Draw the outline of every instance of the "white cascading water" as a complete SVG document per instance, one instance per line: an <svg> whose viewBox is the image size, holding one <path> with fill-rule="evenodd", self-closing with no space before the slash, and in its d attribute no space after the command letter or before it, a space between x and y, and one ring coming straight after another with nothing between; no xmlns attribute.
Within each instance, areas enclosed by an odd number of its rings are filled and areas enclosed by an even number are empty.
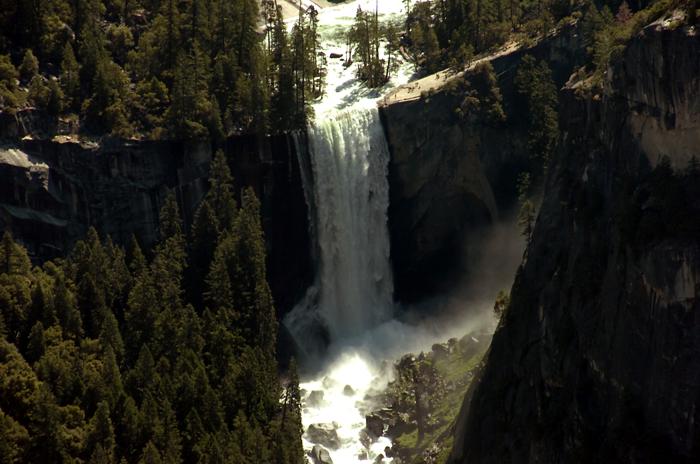
<svg viewBox="0 0 700 464"><path fill-rule="evenodd" d="M300 385L306 394L302 420L306 431L311 424L333 424L341 443L338 448L328 450L335 464L373 462L392 443L384 436L369 443L360 439L364 423L364 416L372 407L371 392L386 385L386 378L363 348L369 331L390 319L393 311L393 282L389 255L390 249L387 225L387 211L389 203L387 173L389 153L376 102L388 89L408 81L412 73L406 62L388 85L379 90L370 90L357 80L355 65L346 67L341 59L328 59L325 96L314 105L315 118L308 128L306 143L297 143L297 151L301 157L307 151L309 159L300 158L302 176L310 212L311 234L317 243L317 276L315 285L285 320L285 324L310 359L324 343L318 343L318 325L325 327L331 348L323 362L324 370ZM328 57L332 51L342 56L345 50L345 37L354 20L358 6L374 11L376 0L360 0L320 10L318 32L323 50ZM382 0L378 5L381 20L403 21L403 0ZM304 444L307 451L313 447L315 439L305 432ZM324 399L311 403L308 394L321 391Z"/></svg>
<svg viewBox="0 0 700 464"><path fill-rule="evenodd" d="M313 124L308 131L311 162L315 182L316 232L320 252L318 305L332 341L337 341L357 336L391 316L393 285L389 256L389 240L387 228L388 191L387 174L389 152L376 106L362 106L340 111Z"/></svg>

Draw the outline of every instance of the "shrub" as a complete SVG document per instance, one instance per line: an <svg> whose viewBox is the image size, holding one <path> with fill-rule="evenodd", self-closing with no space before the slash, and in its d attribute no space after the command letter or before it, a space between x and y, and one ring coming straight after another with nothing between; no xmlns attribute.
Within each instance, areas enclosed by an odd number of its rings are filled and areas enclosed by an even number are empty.
<svg viewBox="0 0 700 464"><path fill-rule="evenodd" d="M32 53L31 49L27 49L25 53L21 64L19 68L19 73L22 80L26 82L30 81L38 74L39 68L39 62L35 55Z"/></svg>

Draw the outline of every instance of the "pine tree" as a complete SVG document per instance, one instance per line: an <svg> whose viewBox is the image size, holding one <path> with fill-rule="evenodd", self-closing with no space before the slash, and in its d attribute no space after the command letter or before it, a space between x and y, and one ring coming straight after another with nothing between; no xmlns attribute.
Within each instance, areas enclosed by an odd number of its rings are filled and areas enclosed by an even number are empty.
<svg viewBox="0 0 700 464"><path fill-rule="evenodd" d="M101 349L106 352L107 348L111 349L117 360L122 360L124 353L124 344L119 329L117 320L111 310L106 310L102 323L99 338Z"/></svg>
<svg viewBox="0 0 700 464"><path fill-rule="evenodd" d="M14 241L10 232L5 230L0 245L0 273L24 275L29 275L31 268L31 262L27 253L26 249Z"/></svg>
<svg viewBox="0 0 700 464"><path fill-rule="evenodd" d="M27 429L10 416L6 414L0 409L0 454L6 462L13 463L26 462L25 451L30 438Z"/></svg>
<svg viewBox="0 0 700 464"><path fill-rule="evenodd" d="M122 308L124 308L130 290L133 284L133 279L126 261L126 255L124 249L114 244L108 235L104 247L106 258L107 273L106 278L108 285L106 293L107 304L114 312L118 318L123 318Z"/></svg>
<svg viewBox="0 0 700 464"><path fill-rule="evenodd" d="M129 350L126 357L132 361L138 355L138 350L143 350L142 345L149 340L153 332L158 313L159 304L157 291L153 280L153 276L148 269L137 277L136 282L129 295L128 300L127 307L125 311L125 331L126 345Z"/></svg>
<svg viewBox="0 0 700 464"><path fill-rule="evenodd" d="M548 162L554 151L559 131L558 126L558 99L557 90L552 79L551 72L546 62L542 61L538 62L530 55L525 55L519 65L514 83L518 92L524 99L527 110L530 115L530 124L528 136L528 148L530 152L531 159L538 161L543 170L547 167Z"/></svg>
<svg viewBox="0 0 700 464"><path fill-rule="evenodd" d="M123 395L124 391L121 374L118 365L116 356L111 346L108 346L103 350L101 375L104 385L105 398L111 410L115 410L116 406Z"/></svg>
<svg viewBox="0 0 700 464"><path fill-rule="evenodd" d="M234 290L232 284L232 269L235 260L236 236L231 232L225 232L220 238L214 253L209 272L206 279L207 289L205 296L205 300L210 308L216 313L217 319L221 321L228 327L232 327L234 322L237 318L236 311L234 307L235 299Z"/></svg>
<svg viewBox="0 0 700 464"><path fill-rule="evenodd" d="M148 264L139 244L135 236L132 236L129 249L128 264L129 269L135 282L138 282L141 276L145 274L147 271Z"/></svg>
<svg viewBox="0 0 700 464"><path fill-rule="evenodd" d="M98 336L105 314L108 310L105 301L105 292L91 275L84 275L80 281L78 286L77 297L78 305L84 324L86 335L95 338Z"/></svg>
<svg viewBox="0 0 700 464"><path fill-rule="evenodd" d="M140 436L141 432L140 427L140 414L135 402L131 396L126 396L122 404L121 411L121 415L116 430L117 440L120 445L121 454L126 457L129 462L135 461L138 454L141 450L141 445Z"/></svg>
<svg viewBox="0 0 700 464"><path fill-rule="evenodd" d="M74 53L73 48L69 42L67 42L63 50L63 55L61 63L61 69L60 80L63 91L66 98L67 107L73 110L77 110L77 103L79 99L80 81L79 66Z"/></svg>
<svg viewBox="0 0 700 464"><path fill-rule="evenodd" d="M474 70L474 76L471 80L479 96L480 106L480 115L483 121L495 125L505 122L506 116L502 106L502 98L496 75L492 65L489 61L476 66Z"/></svg>
<svg viewBox="0 0 700 464"><path fill-rule="evenodd" d="M155 369L155 362L147 344L141 345L137 360L128 376L127 383L129 387L129 391L136 400L141 400L145 397L147 393L154 389L159 382L159 376Z"/></svg>
<svg viewBox="0 0 700 464"><path fill-rule="evenodd" d="M166 400L161 402L163 411L162 418L163 427L161 435L156 434L155 438L157 447L161 450L164 462L181 462L181 444L182 440L178 426L177 418L168 401Z"/></svg>
<svg viewBox="0 0 700 464"><path fill-rule="evenodd" d="M532 234L535 216L535 208L530 196L531 179L529 173L521 173L518 179L518 184L517 186L520 209L518 215L518 224L521 229L521 234L525 239L527 244L529 245Z"/></svg>
<svg viewBox="0 0 700 464"><path fill-rule="evenodd" d="M142 454L140 460L139 458L138 464L163 464L160 454L157 449L154 445L150 440L145 447Z"/></svg>
<svg viewBox="0 0 700 464"><path fill-rule="evenodd" d="M28 342L25 357L31 364L37 361L43 356L46 349L46 342L44 336L44 326L39 320L32 328L28 338Z"/></svg>
<svg viewBox="0 0 700 464"><path fill-rule="evenodd" d="M100 446L102 449L102 455L108 459L107 463L116 461L114 455L116 443L114 432L110 416L110 411L108 403L103 401L98 405L97 410L90 422L90 430L88 435L87 444L88 453L92 456Z"/></svg>
<svg viewBox="0 0 700 464"><path fill-rule="evenodd" d="M206 458L205 445L204 440L206 436L206 432L196 409L191 409L185 420L185 424L183 432L184 451L183 456L185 462L203 462Z"/></svg>
<svg viewBox="0 0 700 464"><path fill-rule="evenodd" d="M205 279L214 255L219 235L219 225L218 220L208 200L206 198L201 204L196 213L193 221L191 242L189 257L190 262L188 270L189 292L189 301L192 301L197 308L202 308L203 296L205 289Z"/></svg>
<svg viewBox="0 0 700 464"><path fill-rule="evenodd" d="M22 62L19 68L20 77L23 81L28 82L32 80L38 74L39 70L39 61L33 53L31 49L27 49L24 54Z"/></svg>
<svg viewBox="0 0 700 464"><path fill-rule="evenodd" d="M284 392L281 419L280 417L281 425L280 438L276 441L277 449L277 462L301 464L305 462L304 455L304 451L300 439L303 433L301 418L302 405L298 371L296 360L293 357L290 362L288 374L289 378Z"/></svg>
<svg viewBox="0 0 700 464"><path fill-rule="evenodd" d="M210 168L210 189L206 197L215 213L221 231L229 229L233 226L234 220L236 215L237 205L234 195L234 180L230 170L226 156L222 150L217 150Z"/></svg>
<svg viewBox="0 0 700 464"><path fill-rule="evenodd" d="M165 242L169 239L174 238L178 240L182 240L182 225L179 210L174 190L167 190L163 205L160 211L159 222L159 230L161 243Z"/></svg>
<svg viewBox="0 0 700 464"><path fill-rule="evenodd" d="M273 355L275 350L277 331L277 320L270 290L266 278L266 268L265 245L262 227L260 220L260 204L252 189L248 188L242 194L242 205L237 220L235 229L238 239L235 245L235 263L231 280L233 290L234 300L240 313L241 321L245 336L250 343L258 346L267 354Z"/></svg>
<svg viewBox="0 0 700 464"><path fill-rule="evenodd" d="M53 300L53 296L47 287L51 284L46 283L42 280L38 280L34 282L32 293L32 301L30 306L28 309L28 318L33 321L38 321L43 323L46 327L50 327L58 322L54 309Z"/></svg>

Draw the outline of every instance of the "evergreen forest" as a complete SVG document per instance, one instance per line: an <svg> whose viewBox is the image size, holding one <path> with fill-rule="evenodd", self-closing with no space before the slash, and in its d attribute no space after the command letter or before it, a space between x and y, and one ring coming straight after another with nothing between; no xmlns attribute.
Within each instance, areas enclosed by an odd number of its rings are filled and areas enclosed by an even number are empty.
<svg viewBox="0 0 700 464"><path fill-rule="evenodd" d="M33 266L24 248L5 231L0 246L0 463L67 463L304 463L301 441L300 393L295 361L282 373L276 362L277 318L266 276L264 239L260 221L260 203L251 189L243 191L239 205L233 194L233 180L221 151L213 162L211 189L200 206L190 235L184 234L174 194L170 192L160 213L160 241L153 249L143 250L135 240L126 251L90 228L85 240L78 242L69 257Z"/></svg>

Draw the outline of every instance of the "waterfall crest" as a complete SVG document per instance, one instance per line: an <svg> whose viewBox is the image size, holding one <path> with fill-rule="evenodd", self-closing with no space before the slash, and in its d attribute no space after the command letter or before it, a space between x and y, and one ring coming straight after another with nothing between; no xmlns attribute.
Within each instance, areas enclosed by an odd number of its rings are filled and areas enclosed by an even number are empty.
<svg viewBox="0 0 700 464"><path fill-rule="evenodd" d="M300 343L309 336L309 325L319 321L326 329L332 342L355 337L391 317L393 284L390 262L390 249L387 225L387 210L389 202L387 175L389 151L376 105L360 105L349 109L329 114L308 127L308 152L313 181L304 188L312 188L313 208L311 212L318 256L316 284L287 319L287 325Z"/></svg>

